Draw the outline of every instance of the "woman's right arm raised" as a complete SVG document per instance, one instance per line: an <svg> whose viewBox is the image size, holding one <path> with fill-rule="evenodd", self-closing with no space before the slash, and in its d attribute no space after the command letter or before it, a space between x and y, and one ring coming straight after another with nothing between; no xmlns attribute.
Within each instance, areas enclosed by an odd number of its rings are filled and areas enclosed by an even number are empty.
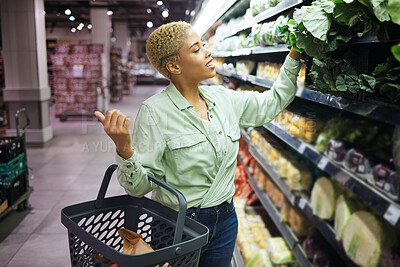
<svg viewBox="0 0 400 267"><path fill-rule="evenodd" d="M131 135L129 130L130 124L130 119L125 116L122 112L116 109L111 109L106 112L106 116L99 111L97 111L93 114L97 117L104 127L104 130L107 134L113 141L116 146L117 152L122 158L127 159L131 157L133 153L132 142Z"/></svg>

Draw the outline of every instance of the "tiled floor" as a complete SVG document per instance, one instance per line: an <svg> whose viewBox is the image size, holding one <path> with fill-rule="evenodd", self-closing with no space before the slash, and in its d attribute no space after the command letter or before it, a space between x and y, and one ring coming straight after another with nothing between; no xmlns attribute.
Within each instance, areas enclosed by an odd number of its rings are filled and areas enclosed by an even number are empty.
<svg viewBox="0 0 400 267"><path fill-rule="evenodd" d="M15 267L51 267L70 266L69 251L66 228L61 224L61 209L66 206L81 202L95 199L103 176L107 167L114 162L114 153L115 149L112 142L104 132L101 124L95 120L83 120L72 119L62 123L57 118L52 118L54 137L44 148L31 148L27 149L28 164L31 169L30 183L34 190L29 199L32 209L24 212L13 212L0 221L0 266ZM166 86L137 86L131 94L124 97L122 102L110 104L109 108L117 108L132 118L135 118L141 102L153 94L162 90ZM125 193L114 176L107 195L119 195Z"/></svg>

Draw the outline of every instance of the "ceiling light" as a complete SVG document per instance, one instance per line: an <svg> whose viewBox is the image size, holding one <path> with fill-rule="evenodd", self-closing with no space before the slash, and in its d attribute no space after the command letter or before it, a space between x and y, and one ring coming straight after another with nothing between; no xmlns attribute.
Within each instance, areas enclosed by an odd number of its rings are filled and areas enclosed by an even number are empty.
<svg viewBox="0 0 400 267"><path fill-rule="evenodd" d="M56 15L58 17L62 14L59 12L57 12Z"/></svg>
<svg viewBox="0 0 400 267"><path fill-rule="evenodd" d="M185 15L189 15L190 11L188 9L185 11Z"/></svg>
<svg viewBox="0 0 400 267"><path fill-rule="evenodd" d="M70 13L72 13L70 9L66 9L64 12L66 16L67 15L68 16L72 14Z"/></svg>
<svg viewBox="0 0 400 267"><path fill-rule="evenodd" d="M195 15L196 11L194 10L193 9L190 13L191 16L193 17Z"/></svg>
<svg viewBox="0 0 400 267"><path fill-rule="evenodd" d="M72 27L74 28L71 28L71 32L74 32L72 33L76 32L76 28Z"/></svg>
<svg viewBox="0 0 400 267"><path fill-rule="evenodd" d="M166 18L169 16L169 12L168 9L164 9L166 10L162 11L162 15L165 19Z"/></svg>
<svg viewBox="0 0 400 267"><path fill-rule="evenodd" d="M146 25L147 25L148 28L152 28L154 26L152 21L147 21Z"/></svg>
<svg viewBox="0 0 400 267"><path fill-rule="evenodd" d="M111 10L107 10L106 14L109 16L113 15L113 11Z"/></svg>
<svg viewBox="0 0 400 267"><path fill-rule="evenodd" d="M147 10L148 15L149 14L153 12L152 11L149 7Z"/></svg>
<svg viewBox="0 0 400 267"><path fill-rule="evenodd" d="M163 5L163 1L157 1L157 5L159 6Z"/></svg>
<svg viewBox="0 0 400 267"><path fill-rule="evenodd" d="M89 30L92 29L93 25L92 27L92 24L88 24L87 27Z"/></svg>
<svg viewBox="0 0 400 267"><path fill-rule="evenodd" d="M75 21L75 17L71 15L69 18L70 21Z"/></svg>
<svg viewBox="0 0 400 267"><path fill-rule="evenodd" d="M83 28L84 27L84 23L80 22L82 23L79 23L78 27L82 27Z"/></svg>
<svg viewBox="0 0 400 267"><path fill-rule="evenodd" d="M84 27L79 27L78 25L77 30L81 31L83 28Z"/></svg>

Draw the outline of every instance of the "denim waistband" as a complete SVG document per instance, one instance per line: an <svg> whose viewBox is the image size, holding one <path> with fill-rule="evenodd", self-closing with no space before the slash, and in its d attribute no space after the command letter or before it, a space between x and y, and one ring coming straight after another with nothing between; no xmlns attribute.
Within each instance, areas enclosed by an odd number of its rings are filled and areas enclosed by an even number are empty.
<svg viewBox="0 0 400 267"><path fill-rule="evenodd" d="M196 207L192 207L188 209L187 208L187 213L197 213L199 211L205 211L215 209L222 209L226 208L231 207L232 203L233 205L233 201L232 198L230 202L226 201L218 205L210 207L204 208L203 209L200 205Z"/></svg>

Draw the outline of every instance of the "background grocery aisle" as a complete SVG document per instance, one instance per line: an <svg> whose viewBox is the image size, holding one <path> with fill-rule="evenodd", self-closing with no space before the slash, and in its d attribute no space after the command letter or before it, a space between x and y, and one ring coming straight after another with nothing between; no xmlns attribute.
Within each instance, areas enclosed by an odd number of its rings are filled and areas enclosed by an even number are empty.
<svg viewBox="0 0 400 267"><path fill-rule="evenodd" d="M108 166L114 163L114 147L104 132L101 124L94 120L82 121L81 119L64 123L54 118L52 123L55 135L51 142L43 148L29 148L27 152L31 176L30 185L35 189L28 200L34 209L23 212L14 212L0 221L0 266L70 266L69 249L66 229L61 223L61 209L70 205L95 199L97 195L104 173ZM163 86L137 86L131 95L124 97L124 102L112 105L109 108L117 108L132 118L135 118L141 102L153 94L162 90ZM109 188L107 196L126 194L114 176Z"/></svg>

